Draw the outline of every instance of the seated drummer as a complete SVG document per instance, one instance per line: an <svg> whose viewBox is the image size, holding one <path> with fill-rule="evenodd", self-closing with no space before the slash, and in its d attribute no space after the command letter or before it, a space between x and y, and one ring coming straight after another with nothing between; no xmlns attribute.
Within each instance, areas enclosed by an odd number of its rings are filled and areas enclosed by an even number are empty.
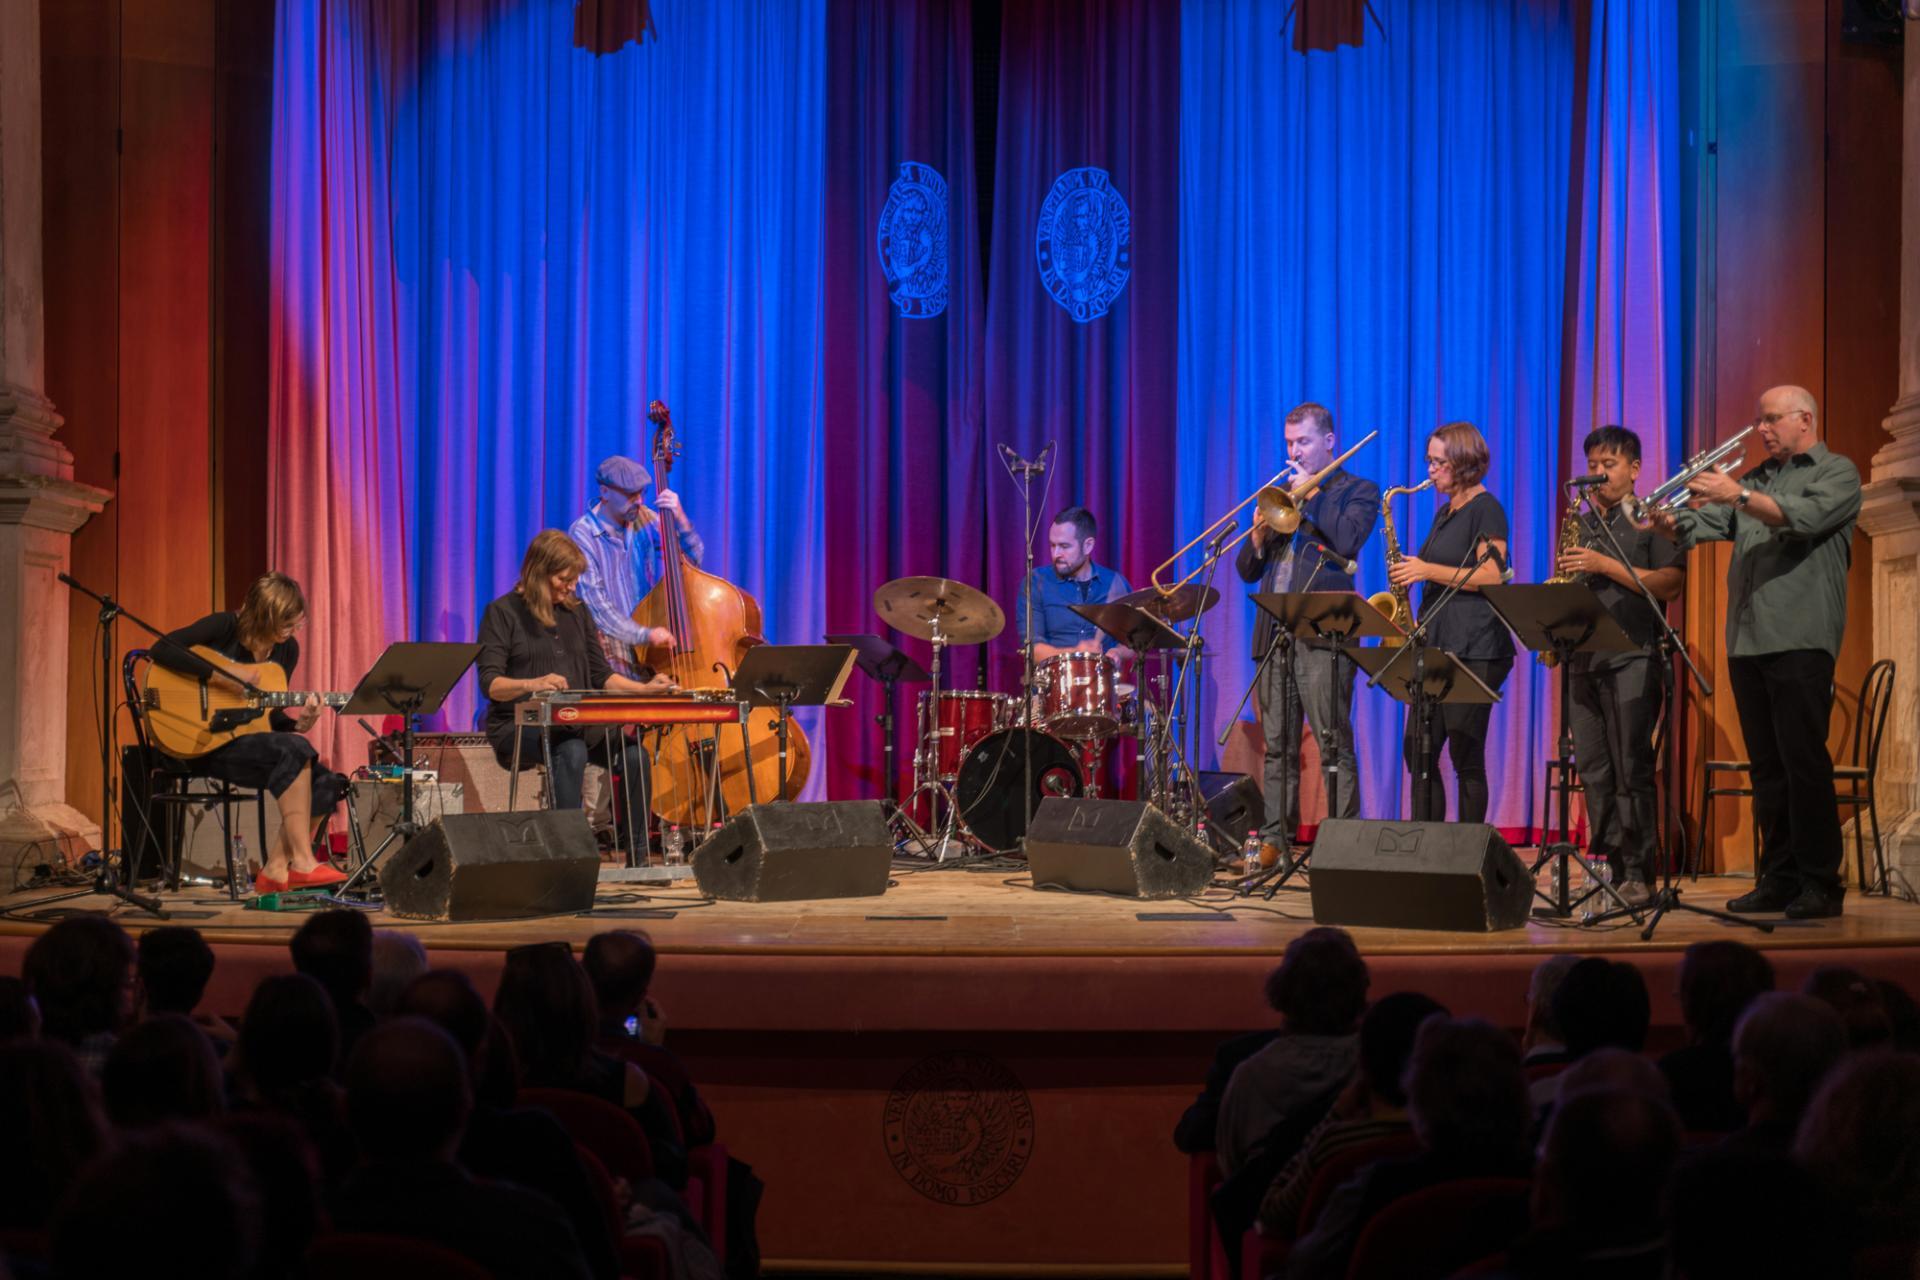
<svg viewBox="0 0 1920 1280"><path fill-rule="evenodd" d="M547 528L536 535L526 550L517 586L489 604L480 623L478 667L481 688L490 701L486 725L489 742L502 766L511 768L514 752L514 704L535 692L547 690L602 690L615 693L644 693L672 688L672 679L642 668L635 679L612 671L590 613L574 590L587 561L579 547L562 531ZM585 770L591 756L605 753L610 735L625 746L614 768L628 779L644 778L645 760L638 744L616 729L554 725L550 731L551 759L550 797L553 809L580 809ZM541 733L535 728L521 730L522 767L541 761Z"/></svg>
<svg viewBox="0 0 1920 1280"><path fill-rule="evenodd" d="M277 708L269 713L270 731L244 734L191 763L192 773L271 793L277 801L281 822L276 838L262 854L265 863L255 878L255 890L262 894L341 883L346 877L334 868L320 865L311 850L320 826L346 793L346 777L320 764L316 748L303 735L315 724L322 706L310 697L295 716ZM149 651L155 664L194 677L204 671L187 650L196 645L216 650L230 660L227 670L257 685L267 664L278 665L289 679L298 666L300 647L295 635L305 624L307 608L301 586L286 574L270 572L253 581L239 610L216 612L167 635Z"/></svg>
<svg viewBox="0 0 1920 1280"><path fill-rule="evenodd" d="M1074 611L1071 606L1115 601L1133 591L1126 578L1115 569L1095 564L1092 559L1097 529L1094 516L1083 506L1071 506L1057 513L1049 530L1050 567L1035 567L1028 582L1037 613L1033 633L1035 663L1071 651L1105 653L1119 665L1128 662L1133 654ZM1014 630L1019 643L1026 644L1028 589L1022 589L1014 601Z"/></svg>

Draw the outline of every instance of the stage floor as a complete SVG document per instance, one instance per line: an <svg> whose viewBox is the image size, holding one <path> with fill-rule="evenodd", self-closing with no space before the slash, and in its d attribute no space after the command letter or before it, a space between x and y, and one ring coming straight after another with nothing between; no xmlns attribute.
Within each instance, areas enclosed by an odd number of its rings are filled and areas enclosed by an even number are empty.
<svg viewBox="0 0 1920 1280"><path fill-rule="evenodd" d="M591 914L488 924L434 925L373 914L375 926L411 929L431 950L433 964L464 969L490 994L508 947L559 938L579 944L606 927L643 928L662 952L654 991L672 1028L668 1043L688 1062L719 1117L723 1138L768 1184L759 1222L769 1272L1183 1275L1186 1161L1169 1143L1173 1124L1200 1084L1215 1045L1226 1036L1271 1023L1262 983L1286 944L1312 924L1308 893L1290 885L1268 903L1214 892L1164 903L1032 889L1019 866L959 869L901 864L883 897L763 905L703 902L690 880L667 886L605 885ZM1377 993L1422 989L1452 1009L1518 1030L1531 968L1550 951L1622 955L1643 969L1653 1006L1652 1053L1681 1042L1674 978L1682 949L1703 938L1739 938L1767 951L1785 988L1823 964L1846 964L1920 989L1920 905L1851 894L1839 920L1779 924L1770 936L1685 912L1668 916L1649 943L1630 922L1595 928L1548 920L1494 935L1354 928ZM291 967L285 945L302 916L251 911L204 890L166 898L174 921L204 930L220 960L203 1009L237 1015L260 977ZM39 925L10 914L0 923L0 971L14 972ZM1721 877L1683 883L1686 901L1716 908L1751 882ZM115 915L135 932L155 922L123 907ZM43 894L0 899L10 913Z"/></svg>

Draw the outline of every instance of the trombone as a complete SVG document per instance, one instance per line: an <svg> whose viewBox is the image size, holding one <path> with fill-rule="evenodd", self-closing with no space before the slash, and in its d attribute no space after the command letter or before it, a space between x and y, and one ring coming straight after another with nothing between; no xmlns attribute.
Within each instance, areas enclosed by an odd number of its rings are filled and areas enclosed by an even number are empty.
<svg viewBox="0 0 1920 1280"><path fill-rule="evenodd" d="M1264 527L1274 533L1289 537L1296 531L1303 517L1301 507L1325 481L1330 474L1377 436L1377 429L1337 457L1319 472L1293 481L1288 487L1281 487L1278 482L1296 470L1291 463L1273 476L1261 488L1225 513L1154 569L1150 577L1150 584L1163 596L1171 595L1205 571L1206 565L1258 528ZM1255 521L1250 528L1212 551L1204 564L1173 584L1162 584L1160 576L1193 548L1211 540L1248 505L1256 505Z"/></svg>

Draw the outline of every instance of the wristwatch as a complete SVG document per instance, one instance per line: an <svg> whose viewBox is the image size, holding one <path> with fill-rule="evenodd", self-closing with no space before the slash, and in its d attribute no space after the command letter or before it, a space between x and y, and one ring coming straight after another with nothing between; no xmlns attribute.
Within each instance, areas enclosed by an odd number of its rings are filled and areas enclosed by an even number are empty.
<svg viewBox="0 0 1920 1280"><path fill-rule="evenodd" d="M1749 488L1743 487L1740 492L1734 504L1736 508L1743 509L1747 507L1752 496L1752 492Z"/></svg>

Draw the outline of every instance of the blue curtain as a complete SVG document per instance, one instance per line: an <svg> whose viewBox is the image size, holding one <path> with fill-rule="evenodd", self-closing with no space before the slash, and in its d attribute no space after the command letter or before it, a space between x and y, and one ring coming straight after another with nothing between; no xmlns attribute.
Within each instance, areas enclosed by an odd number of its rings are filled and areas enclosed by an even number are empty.
<svg viewBox="0 0 1920 1280"><path fill-rule="evenodd" d="M760 597L772 640L813 641L823 629L822 240L826 50L824 0L652 0L658 39L599 56L574 46L572 0L449 0L406 7L340 0L282 0L282 31L311 34L279 59L276 141L282 209L294 222L275 264L284 296L310 294L276 352L276 376L298 388L353 357L350 343L395 345L401 422L384 427L363 475L342 475L308 441L375 431L375 415L303 402L281 407L274 424L289 506L277 552L291 572L331 573L339 591L404 579L411 618L385 618L387 635L468 640L487 601L512 585L526 541L542 526L566 527L588 505L596 460L615 452L647 457L646 402L667 401L687 450L671 481L708 544L706 567ZM345 548L301 536L298 504L372 502L396 474L398 495L371 519L373 541ZM392 254L311 254L300 249L385 202ZM331 657L335 679L354 676L375 654L341 650ZM478 703L470 681L449 707L449 723L464 724ZM327 346L304 335L336 331L347 339Z"/></svg>
<svg viewBox="0 0 1920 1280"><path fill-rule="evenodd" d="M1285 0L1213 0L1183 5L1181 33L1179 436L1174 497L1182 530L1196 530L1266 480L1284 461L1282 418L1295 403L1316 399L1332 408L1344 443L1381 433L1349 466L1389 487L1424 480L1423 444L1433 428L1460 418L1478 424L1493 446L1488 485L1509 510L1518 580L1546 577L1562 444L1562 366L1572 108L1578 45L1573 0L1375 0L1362 46L1298 54L1283 24ZM1528 826L1553 717L1548 682L1524 660L1508 683L1488 751L1496 824ZM1404 812L1399 708L1378 691L1355 695L1365 813L1382 817ZM1201 723L1221 725L1250 677L1251 607L1231 580L1209 640L1219 655ZM1435 510L1430 492L1395 507L1402 544L1416 551ZM1361 556L1361 590L1386 588L1380 537Z"/></svg>

